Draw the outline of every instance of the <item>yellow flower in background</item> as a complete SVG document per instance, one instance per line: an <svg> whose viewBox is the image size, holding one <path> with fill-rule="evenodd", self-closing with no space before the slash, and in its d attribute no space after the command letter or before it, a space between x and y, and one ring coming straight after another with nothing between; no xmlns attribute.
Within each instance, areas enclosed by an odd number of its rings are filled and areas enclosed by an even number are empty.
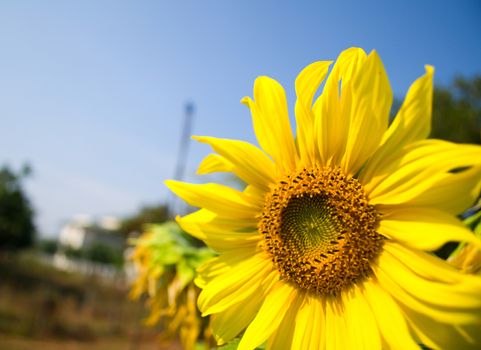
<svg viewBox="0 0 481 350"><path fill-rule="evenodd" d="M463 272L481 275L481 249L476 245L472 243L462 244L449 256L448 261L453 265L462 270ZM474 235L481 239L481 199L473 209L475 213L464 220L464 224L469 227L472 227Z"/></svg>
<svg viewBox="0 0 481 350"><path fill-rule="evenodd" d="M478 274L481 275L481 251L476 245L472 244L468 244L463 247L456 255L449 258L448 261L453 265L465 272L468 273Z"/></svg>
<svg viewBox="0 0 481 350"><path fill-rule="evenodd" d="M201 239L220 254L200 267L196 283L202 290L197 304L204 315L212 315L212 328L219 345L243 334L238 349L253 349L266 342L267 349L419 349L419 342L433 348L461 349L481 347L481 277L461 273L446 262L429 253L450 241L468 241L480 248L481 242L455 217L475 202L481 183L481 147L426 139L430 131L431 117L433 67L426 66L426 74L413 83L394 121L387 125L393 97L386 73L376 51L366 55L362 49L352 48L341 53L328 76L330 62L316 62L306 67L296 79L296 138L291 130L285 93L280 84L268 77L259 77L254 83L254 100L245 97L242 101L251 109L254 129L260 148L242 141L205 137L194 137L199 141L210 145L217 154L208 155L199 168L200 174L218 171L232 172L248 184L243 192L216 183L196 184L167 181L167 186L190 204L202 209L177 220L185 231ZM316 93L327 75L321 94L315 99Z"/></svg>
<svg viewBox="0 0 481 350"><path fill-rule="evenodd" d="M147 294L147 304L150 309L150 314L146 321L147 325L153 326L161 322L164 330L163 336L165 340L175 338L178 334L184 348L188 350L194 349L199 338L208 338L210 333L207 327L208 320L201 318L197 310L196 303L199 292L193 282L195 270L199 265L213 256L213 251L204 247L195 247L186 239L185 235L174 221L161 224L146 225L146 231L137 239L133 241L135 248L131 257L137 272L137 277L131 288L130 297L138 300L143 294Z"/></svg>

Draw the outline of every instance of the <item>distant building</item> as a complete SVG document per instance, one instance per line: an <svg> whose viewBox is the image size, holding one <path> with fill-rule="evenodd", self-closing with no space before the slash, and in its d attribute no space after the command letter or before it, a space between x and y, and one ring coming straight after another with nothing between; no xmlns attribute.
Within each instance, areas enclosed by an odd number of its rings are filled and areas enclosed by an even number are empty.
<svg viewBox="0 0 481 350"><path fill-rule="evenodd" d="M94 221L86 217L78 217L66 224L61 230L59 236L59 243L61 247L74 249L75 250L86 250L95 245L103 245L117 251L121 251L124 249L125 241L125 237L119 232L120 224L119 220L113 217L104 217L97 221Z"/></svg>
<svg viewBox="0 0 481 350"><path fill-rule="evenodd" d="M52 264L57 268L71 272L92 276L96 276L113 281L125 281L125 273L121 267L123 263L123 253L125 248L126 238L120 231L120 224L119 220L113 217L105 217L98 220L93 220L84 216L79 216L64 225L60 232L58 240L59 248L53 257Z"/></svg>

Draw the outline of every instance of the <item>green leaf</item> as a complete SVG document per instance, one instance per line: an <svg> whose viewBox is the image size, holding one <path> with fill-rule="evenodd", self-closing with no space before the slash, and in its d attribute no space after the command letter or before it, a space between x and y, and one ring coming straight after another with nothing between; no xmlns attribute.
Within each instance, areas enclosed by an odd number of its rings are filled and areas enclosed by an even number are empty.
<svg viewBox="0 0 481 350"><path fill-rule="evenodd" d="M179 262L176 266L177 277L178 277L180 281L180 285L179 290L183 290L187 284L191 282L194 278L195 274L195 270L188 265L186 261L186 260L183 259L179 261Z"/></svg>

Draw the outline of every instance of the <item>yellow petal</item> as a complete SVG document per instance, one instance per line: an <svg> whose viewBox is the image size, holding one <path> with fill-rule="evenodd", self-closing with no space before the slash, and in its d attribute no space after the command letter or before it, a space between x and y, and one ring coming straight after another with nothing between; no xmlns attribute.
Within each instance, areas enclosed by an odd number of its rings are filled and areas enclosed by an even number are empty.
<svg viewBox="0 0 481 350"><path fill-rule="evenodd" d="M275 284L267 295L265 300L256 316L246 330L238 346L238 350L252 350L266 341L273 332L275 332L284 318L290 304L294 301L297 296L297 291L283 281L280 281Z"/></svg>
<svg viewBox="0 0 481 350"><path fill-rule="evenodd" d="M385 249L402 261L409 262L410 266L416 269L416 274L426 279L454 285L460 283L467 278L465 274L460 273L457 269L440 259L434 255L424 252L418 250L414 250L406 247L404 245L392 242L389 242L385 245Z"/></svg>
<svg viewBox="0 0 481 350"><path fill-rule="evenodd" d="M224 158L216 154L210 154L204 158L198 168L197 174L201 175L208 174L215 172L232 172L234 166Z"/></svg>
<svg viewBox="0 0 481 350"><path fill-rule="evenodd" d="M308 167L317 163L318 155L317 147L315 143L314 124L314 115L312 109L314 95L327 74L328 69L332 62L330 61L320 61L311 64L302 70L296 79L295 86L297 98L295 109L297 130L296 134L301 160L304 166Z"/></svg>
<svg viewBox="0 0 481 350"><path fill-rule="evenodd" d="M254 240L253 235L257 234L257 219L255 218L241 220L229 218L221 217L212 212L205 209L201 209L183 217L177 216L176 220L182 229L198 239L205 241L212 239L216 240L221 239L224 234L231 232L235 234L246 233L246 238L249 240ZM215 237L207 237L211 231Z"/></svg>
<svg viewBox="0 0 481 350"><path fill-rule="evenodd" d="M251 218L256 216L261 209L262 203L251 203L246 195L241 192L223 185L213 183L203 184L190 184L166 179L165 183L168 188L192 206L205 208L217 214L228 217L245 218Z"/></svg>
<svg viewBox="0 0 481 350"><path fill-rule="evenodd" d="M431 129L432 102L434 67L427 65L425 67L426 73L415 81L409 89L405 99L392 124L384 136L384 143L389 143L401 148L409 143L427 138Z"/></svg>
<svg viewBox="0 0 481 350"><path fill-rule="evenodd" d="M241 263L245 259L247 259L252 256L252 252L251 251L247 252L242 252L245 254L237 254L221 255L213 258L202 264L197 270L197 276L194 282L199 288L203 289L208 283L219 275L227 273L232 267L234 265Z"/></svg>
<svg viewBox="0 0 481 350"><path fill-rule="evenodd" d="M454 215L458 215L474 205L478 197L481 190L481 166L474 166L461 172L451 173L446 173L443 177L424 192L420 194L416 197L402 204L407 207L430 207L439 209L450 213Z"/></svg>
<svg viewBox="0 0 481 350"><path fill-rule="evenodd" d="M344 306L341 299L340 300L336 299L331 299L326 301L326 326L325 330L326 340L326 349L349 349L348 344L348 334L344 311Z"/></svg>
<svg viewBox="0 0 481 350"><path fill-rule="evenodd" d="M304 301L297 314L295 320L295 331L292 338L292 349L296 349L300 350L307 349L326 349L326 328L325 330L326 318L325 314L326 302L320 296L306 295Z"/></svg>
<svg viewBox="0 0 481 350"><path fill-rule="evenodd" d="M352 77L356 75L366 58L366 54L362 49L356 48L351 48L342 52L339 56L327 80L322 93L316 101L313 107L313 111L315 116L315 129L319 152L323 164L331 163L338 165L344 153L349 129L349 120L342 112L344 93L344 86L347 86Z"/></svg>
<svg viewBox="0 0 481 350"><path fill-rule="evenodd" d="M269 258L263 252L254 255L235 265L231 266L228 272L221 274L209 281L200 294L198 300L198 304L203 316L223 311L231 306L249 298L254 293L258 292L263 281L272 268L272 263Z"/></svg>
<svg viewBox="0 0 481 350"><path fill-rule="evenodd" d="M244 194L248 197L250 201L254 203L258 203L258 205L263 206L265 201L266 192L253 185L249 185L244 189Z"/></svg>
<svg viewBox="0 0 481 350"><path fill-rule="evenodd" d="M272 162L261 150L249 143L242 141L216 138L212 137L202 137L194 136L193 139L211 146L214 151L218 153L228 161L233 166L232 171L243 180L247 183L257 186L265 191L269 191L269 184L275 183L275 168Z"/></svg>
<svg viewBox="0 0 481 350"><path fill-rule="evenodd" d="M211 316L211 326L218 345L222 345L228 342L238 335L242 330L246 328L253 319L261 306L265 296L261 293L253 293L250 298L242 302L232 306L224 311Z"/></svg>
<svg viewBox="0 0 481 350"><path fill-rule="evenodd" d="M461 242L469 242L481 247L481 240L474 235L469 229L456 218L450 214L435 209L427 208L390 208L382 211L383 216L378 231L381 234L394 240L416 249L434 251L450 241Z"/></svg>
<svg viewBox="0 0 481 350"><path fill-rule="evenodd" d="M346 324L347 333L348 349L370 350L381 349L381 340L377 323L372 311L369 306L366 300L358 288L354 288L343 295Z"/></svg>
<svg viewBox="0 0 481 350"><path fill-rule="evenodd" d="M403 306L403 311L410 325L422 343L430 348L435 349L479 350L481 342L481 324L475 324L458 326L454 326L449 323L442 323L437 320L423 315L407 308Z"/></svg>
<svg viewBox="0 0 481 350"><path fill-rule="evenodd" d="M214 257L201 265L197 270L198 275L195 280L195 284L200 288L204 288L207 283L214 278L219 275L229 270L230 266L222 262L219 257Z"/></svg>
<svg viewBox="0 0 481 350"><path fill-rule="evenodd" d="M426 278L427 269L442 269L445 275L453 275L453 268L439 258L437 265L433 267L431 259L424 258L419 251L413 252L409 249L393 243L386 243L384 252L379 258L379 267L376 272L378 279L384 289L388 290L399 303L417 312L446 323L458 324L481 323L481 300L479 296L481 292L481 278L469 275L464 275L458 272L458 281L449 284L444 282L445 276L440 276L436 278ZM412 259L407 260L406 256Z"/></svg>
<svg viewBox="0 0 481 350"><path fill-rule="evenodd" d="M256 79L254 86L254 98L255 102L246 96L241 102L245 104L250 108L253 120L254 130L258 141L263 150L270 155L281 170L286 171L296 168L297 154L289 119L286 98L284 90L278 82L268 77L260 77Z"/></svg>
<svg viewBox="0 0 481 350"><path fill-rule="evenodd" d="M258 223L258 219L253 217L254 218L240 220L233 218L220 216L206 209L201 209L183 217L177 217L176 220L183 225L184 229L185 230L197 238L201 239L205 239L206 237L202 230L213 229L229 231L252 231L256 229Z"/></svg>
<svg viewBox="0 0 481 350"><path fill-rule="evenodd" d="M295 318L295 329L292 338L292 344L291 348L300 350L305 349L316 349L319 347L314 344L318 339L314 336L314 332L319 332L321 329L313 329L316 318L322 316L313 314L313 310L314 311L312 298L305 296L301 299L304 299L302 304L298 309L297 314Z"/></svg>
<svg viewBox="0 0 481 350"><path fill-rule="evenodd" d="M378 147L381 141L383 135L387 128L389 113L391 107L393 96L387 76L381 60L375 51L372 51L357 72L348 83L342 82L343 86L341 98L342 108L342 112L345 118L349 120L349 129L345 153L341 162L341 166L346 174L354 175Z"/></svg>
<svg viewBox="0 0 481 350"><path fill-rule="evenodd" d="M303 293L299 293L299 296L289 305L285 305L288 309L282 321L278 327L269 338L266 345L266 350L292 350L297 349L293 343L294 333L295 328L301 327L297 322L297 318L299 315L299 311L300 307L304 301L305 297ZM302 349L306 349L305 347Z"/></svg>
<svg viewBox="0 0 481 350"><path fill-rule="evenodd" d="M419 196L444 178L447 173L451 170L464 167L477 166L481 164L481 147L473 145L460 145L450 142L432 139L420 141L409 146L397 157L387 159L382 169L363 186L369 195L371 204L397 204L404 203Z"/></svg>
<svg viewBox="0 0 481 350"><path fill-rule="evenodd" d="M313 323L313 332L311 335L311 343L314 349L319 349L321 350L326 349L326 338L325 334L326 330L326 318L325 314L326 304L325 300L317 297L310 297L311 301L311 312L314 318L312 321Z"/></svg>
<svg viewBox="0 0 481 350"><path fill-rule="evenodd" d="M394 301L389 294L385 291L376 283L372 282L373 283L365 283L363 293L368 303L371 308L377 322L378 327L384 340L388 345L390 349L397 350L413 350L420 349L414 340L410 333L403 315L399 306Z"/></svg>
<svg viewBox="0 0 481 350"><path fill-rule="evenodd" d="M367 182L378 173L382 172L385 166L384 164L389 158L394 157L406 146L413 142L425 139L429 134L431 125L433 79L434 69L430 66L426 66L426 74L414 82L410 88L400 110L384 135L381 145L363 169L360 176L362 182Z"/></svg>
<svg viewBox="0 0 481 350"><path fill-rule="evenodd" d="M256 246L263 238L255 227L248 230L244 229L240 231L222 228L217 226L211 222L198 222L183 218L177 218L177 221L183 230L202 240L210 247L218 252L225 252L228 250L251 247L254 251Z"/></svg>

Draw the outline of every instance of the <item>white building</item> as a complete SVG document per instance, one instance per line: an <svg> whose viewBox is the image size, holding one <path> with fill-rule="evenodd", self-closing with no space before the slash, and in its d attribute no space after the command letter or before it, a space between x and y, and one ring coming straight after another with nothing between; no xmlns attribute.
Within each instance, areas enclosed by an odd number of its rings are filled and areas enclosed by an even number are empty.
<svg viewBox="0 0 481 350"><path fill-rule="evenodd" d="M77 250L82 250L87 249L94 245L105 245L115 250L122 251L125 243L125 237L119 232L120 224L119 220L113 217L104 217L96 221L84 216L78 216L68 223L61 229L59 237L59 246L71 248Z"/></svg>

